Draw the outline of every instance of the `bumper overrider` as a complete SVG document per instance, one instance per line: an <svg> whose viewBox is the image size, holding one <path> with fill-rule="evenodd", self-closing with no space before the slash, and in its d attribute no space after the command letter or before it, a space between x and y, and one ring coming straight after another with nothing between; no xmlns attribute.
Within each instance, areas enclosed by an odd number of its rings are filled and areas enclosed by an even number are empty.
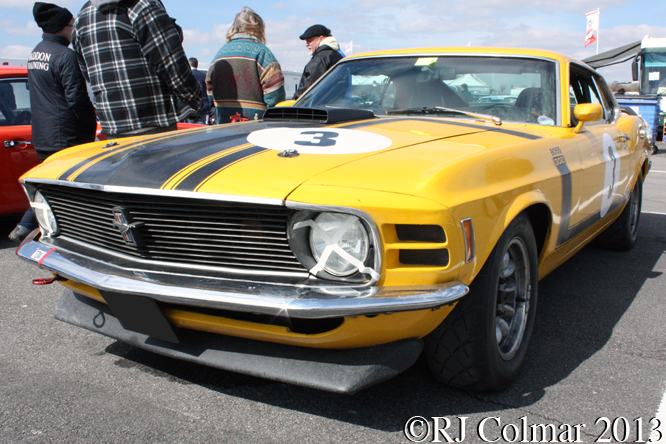
<svg viewBox="0 0 666 444"><path fill-rule="evenodd" d="M432 309L451 304L466 294L469 287L456 281L437 285L400 287L285 284L253 281L241 278L205 277L151 270L130 269L73 252L36 240L26 240L16 252L19 257L51 272L59 278L96 289L107 304L66 290L56 310L56 317L61 320L88 329L153 352L222 369L335 392L352 393L401 373L415 362L424 346L419 338L406 339L377 346L339 350L317 349L173 328L159 309L159 303L265 315L307 319L343 318Z"/></svg>

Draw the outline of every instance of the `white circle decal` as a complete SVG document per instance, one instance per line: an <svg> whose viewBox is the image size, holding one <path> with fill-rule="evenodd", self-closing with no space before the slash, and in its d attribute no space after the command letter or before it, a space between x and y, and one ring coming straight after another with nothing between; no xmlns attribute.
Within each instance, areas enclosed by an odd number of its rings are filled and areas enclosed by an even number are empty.
<svg viewBox="0 0 666 444"><path fill-rule="evenodd" d="M391 139L377 134L362 131L334 128L275 128L256 131L249 134L247 138L248 142L260 147L279 151L294 150L304 154L353 154L373 152L385 149L392 145Z"/></svg>
<svg viewBox="0 0 666 444"><path fill-rule="evenodd" d="M604 217L610 208L620 180L620 157L612 137L608 133L603 133L603 152L605 164L605 168L604 185L600 212L600 216Z"/></svg>

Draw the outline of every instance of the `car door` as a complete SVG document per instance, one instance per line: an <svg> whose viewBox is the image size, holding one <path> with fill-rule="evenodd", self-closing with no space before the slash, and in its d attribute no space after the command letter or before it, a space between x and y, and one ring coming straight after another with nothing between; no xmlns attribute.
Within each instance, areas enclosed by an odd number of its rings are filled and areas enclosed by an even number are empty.
<svg viewBox="0 0 666 444"><path fill-rule="evenodd" d="M39 163L37 155L32 146L31 117L28 83L27 77L13 76L9 78L0 78L0 149L2 153L0 157L0 214L18 213L26 210L28 206L27 199L17 179L25 172Z"/></svg>
<svg viewBox="0 0 666 444"><path fill-rule="evenodd" d="M572 65L570 75L570 96L575 97L575 104L594 103L602 105L604 114L602 120L585 124L582 132L576 135L581 157L582 179L581 199L577 214L572 219L572 225L576 226L576 232L581 233L623 203L624 196L628 188L628 183L621 179L628 177L630 151L628 147L630 137L620 132L617 125L619 110L612 98L608 97L607 87L603 79L591 70ZM572 103L572 119L574 119Z"/></svg>

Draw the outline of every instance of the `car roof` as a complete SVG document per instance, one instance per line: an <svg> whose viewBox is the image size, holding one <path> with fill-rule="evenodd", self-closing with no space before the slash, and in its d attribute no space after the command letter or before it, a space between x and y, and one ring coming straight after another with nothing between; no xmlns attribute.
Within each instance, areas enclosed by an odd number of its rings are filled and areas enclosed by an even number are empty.
<svg viewBox="0 0 666 444"><path fill-rule="evenodd" d="M441 55L461 54L468 55L499 55L522 56L545 58L567 62L573 61L583 63L578 60L560 53L552 51L538 49L518 48L478 47L430 47L428 48L411 48L388 50L375 51L356 54L348 57L346 59L381 56L404 55L428 56Z"/></svg>
<svg viewBox="0 0 666 444"><path fill-rule="evenodd" d="M26 77L28 73L27 72L27 67L23 66L0 65L0 76L4 77L13 76L17 76Z"/></svg>

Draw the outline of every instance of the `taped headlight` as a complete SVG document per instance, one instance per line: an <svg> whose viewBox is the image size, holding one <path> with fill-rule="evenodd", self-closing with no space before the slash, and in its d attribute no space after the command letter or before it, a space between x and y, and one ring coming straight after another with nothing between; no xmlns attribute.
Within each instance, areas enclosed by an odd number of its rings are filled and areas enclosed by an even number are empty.
<svg viewBox="0 0 666 444"><path fill-rule="evenodd" d="M58 234L58 226L54 215L45 197L38 190L35 194L31 205L44 235L50 237L54 236Z"/></svg>
<svg viewBox="0 0 666 444"><path fill-rule="evenodd" d="M369 236L361 220L357 216L341 213L321 213L314 219L309 238L312 254L319 267L334 276L348 276L364 268L364 264L367 258L369 250Z"/></svg>

